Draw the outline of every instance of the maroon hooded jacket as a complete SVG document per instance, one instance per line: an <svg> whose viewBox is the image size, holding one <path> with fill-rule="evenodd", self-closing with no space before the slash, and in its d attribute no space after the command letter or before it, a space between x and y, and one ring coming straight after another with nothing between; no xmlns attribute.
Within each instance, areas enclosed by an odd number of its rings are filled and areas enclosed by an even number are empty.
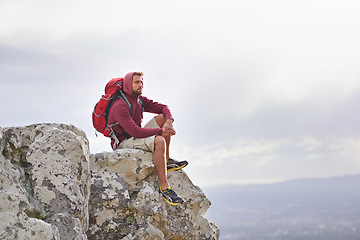
<svg viewBox="0 0 360 240"><path fill-rule="evenodd" d="M126 96L130 103L133 111L132 116L130 116L129 109L128 105L120 98L115 101L111 107L109 113L108 120L108 124L119 123L115 126L113 128L120 143L125 139L132 137L137 138L144 138L149 137L155 135L162 135L162 128L142 128L141 125L143 118L143 110L141 105L139 101L139 96L134 95L132 91L132 77L135 72L131 72L126 74L124 78L123 88L125 96ZM167 105L161 104L154 101L143 96L141 96L143 101L144 111L157 114L161 114L162 113L165 117L167 119L172 117L171 111ZM113 147L115 141L112 137L111 142L111 146L115 149L119 146L115 144L115 148Z"/></svg>

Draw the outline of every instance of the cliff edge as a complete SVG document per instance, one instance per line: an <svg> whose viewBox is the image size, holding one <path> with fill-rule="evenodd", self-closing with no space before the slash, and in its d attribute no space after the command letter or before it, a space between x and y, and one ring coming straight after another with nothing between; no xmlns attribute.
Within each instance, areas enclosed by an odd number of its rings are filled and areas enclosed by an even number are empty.
<svg viewBox="0 0 360 240"><path fill-rule="evenodd" d="M90 154L87 137L83 131L72 125L60 124L36 124L23 127L0 128L0 220L0 239L47 239L51 240L70 239L124 239L128 240L143 239L159 239L214 240L219 238L219 230L215 224L203 217L210 205L210 201L204 194L200 188L194 185L183 170L173 171L168 174L169 182L186 202L177 206L167 205L158 192L159 188L151 153L139 150L125 149L109 152Z"/></svg>

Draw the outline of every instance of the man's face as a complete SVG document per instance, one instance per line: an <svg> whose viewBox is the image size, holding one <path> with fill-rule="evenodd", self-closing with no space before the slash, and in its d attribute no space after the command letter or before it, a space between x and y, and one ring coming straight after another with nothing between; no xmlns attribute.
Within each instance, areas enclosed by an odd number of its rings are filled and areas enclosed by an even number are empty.
<svg viewBox="0 0 360 240"><path fill-rule="evenodd" d="M133 94L137 96L142 94L143 84L143 79L142 77L138 75L134 75L133 78Z"/></svg>

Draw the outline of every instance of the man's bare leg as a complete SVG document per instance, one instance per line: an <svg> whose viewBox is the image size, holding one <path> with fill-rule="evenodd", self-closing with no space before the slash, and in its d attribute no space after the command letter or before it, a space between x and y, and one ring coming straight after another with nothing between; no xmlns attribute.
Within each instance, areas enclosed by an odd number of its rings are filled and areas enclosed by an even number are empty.
<svg viewBox="0 0 360 240"><path fill-rule="evenodd" d="M169 185L167 178L167 169L166 165L167 159L165 158L166 146L165 138L161 136L156 136L154 141L155 149L153 155L153 160L156 170L159 180L162 191L166 189L170 186Z"/></svg>
<svg viewBox="0 0 360 240"><path fill-rule="evenodd" d="M164 137L166 144L166 161L168 160L170 156L169 153L171 139L171 135L165 135L162 137ZM160 115L155 116L155 120L158 125L160 128L165 124L166 120L164 115L162 114L158 114Z"/></svg>
<svg viewBox="0 0 360 240"><path fill-rule="evenodd" d="M165 201L172 205L178 205L184 202L184 201L174 190L170 188L167 178L167 162L169 158L169 148L171 134L176 134L172 127L172 123L168 123L165 118L163 114L156 116L155 119L159 126L163 127L163 133L165 128L165 133L161 136L156 136L154 142L155 147L153 155L153 161L156 169L160 184L160 192L162 196Z"/></svg>
<svg viewBox="0 0 360 240"><path fill-rule="evenodd" d="M159 114L159 115L155 117L155 120L159 126L163 129L163 133L162 137L165 139L166 145L165 153L167 166L167 172L169 172L174 170L178 170L188 165L188 163L185 159L185 161L177 161L173 159L171 161L169 165L169 161L170 158L169 153L171 137L171 136L176 134L172 124L172 120L166 120L163 114Z"/></svg>

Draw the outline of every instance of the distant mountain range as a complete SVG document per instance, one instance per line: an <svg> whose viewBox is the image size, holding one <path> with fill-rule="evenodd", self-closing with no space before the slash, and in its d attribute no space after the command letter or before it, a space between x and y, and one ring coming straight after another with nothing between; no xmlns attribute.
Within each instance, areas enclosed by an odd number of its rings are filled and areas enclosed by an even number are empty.
<svg viewBox="0 0 360 240"><path fill-rule="evenodd" d="M220 239L261 240L273 239L300 240L330 240L334 239L360 240L360 175L355 175L324 179L299 179L276 184L250 185L243 186L237 185L231 185L203 188L204 192L212 200L212 205L205 216L216 223L221 229Z"/></svg>

